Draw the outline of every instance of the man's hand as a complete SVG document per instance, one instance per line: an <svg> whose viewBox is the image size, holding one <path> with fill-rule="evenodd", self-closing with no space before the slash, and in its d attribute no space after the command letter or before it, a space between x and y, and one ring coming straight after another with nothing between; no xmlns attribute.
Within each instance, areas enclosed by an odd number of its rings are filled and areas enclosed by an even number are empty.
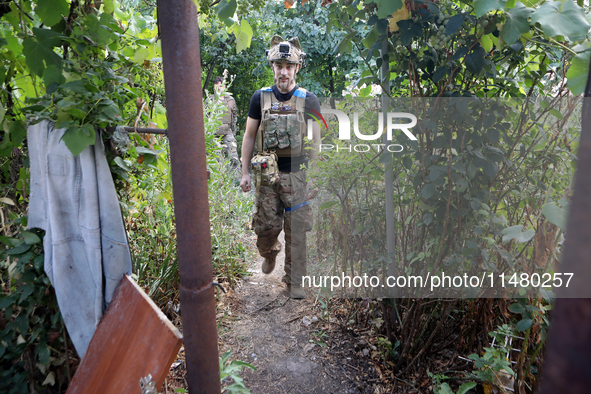
<svg viewBox="0 0 591 394"><path fill-rule="evenodd" d="M242 188L243 192L249 192L251 189L252 188L250 176L249 174L244 174L242 177L240 184L241 188Z"/></svg>

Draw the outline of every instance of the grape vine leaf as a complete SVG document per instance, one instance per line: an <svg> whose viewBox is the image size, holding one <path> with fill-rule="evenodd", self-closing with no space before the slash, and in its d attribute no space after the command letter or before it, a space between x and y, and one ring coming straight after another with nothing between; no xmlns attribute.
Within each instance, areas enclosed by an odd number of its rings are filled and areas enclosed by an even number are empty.
<svg viewBox="0 0 591 394"><path fill-rule="evenodd" d="M38 0L37 3L38 5L34 12L39 16L41 20L46 26L50 27L58 23L61 19L62 15L67 16L69 13L70 4L65 0Z"/></svg>
<svg viewBox="0 0 591 394"><path fill-rule="evenodd" d="M490 11L499 10L505 10L506 4L506 0L474 0L474 10L476 17L480 17Z"/></svg>
<svg viewBox="0 0 591 394"><path fill-rule="evenodd" d="M42 77L46 67L53 65L61 68L62 58L53 51L53 47L59 46L61 43L61 35L48 29L36 28L32 28L36 38L27 38L23 40L23 52L27 66L37 75Z"/></svg>
<svg viewBox="0 0 591 394"><path fill-rule="evenodd" d="M456 15L454 15L449 21L445 29L445 34L449 36L457 32L461 27L465 19L464 15L460 14Z"/></svg>
<svg viewBox="0 0 591 394"><path fill-rule="evenodd" d="M587 82L588 75L589 69L589 65L591 58L591 52L587 51L576 55L572 60L571 66L566 74L568 79L567 84L573 95L579 95L583 93Z"/></svg>
<svg viewBox="0 0 591 394"><path fill-rule="evenodd" d="M236 0L221 0L217 6L216 7L216 11L218 15L221 20L225 20L233 17L236 10L237 6Z"/></svg>
<svg viewBox="0 0 591 394"><path fill-rule="evenodd" d="M473 74L478 74L483 69L484 63L485 52L483 48L479 46L479 47L474 50L466 56L465 60L465 64L468 71Z"/></svg>
<svg viewBox="0 0 591 394"><path fill-rule="evenodd" d="M91 124L86 124L81 126L76 125L71 127L67 129L62 138L64 142L73 155L76 156L89 146L95 143L96 135L94 128Z"/></svg>
<svg viewBox="0 0 591 394"><path fill-rule="evenodd" d="M236 23L233 27L233 31L236 37L236 52L238 53L247 48L250 47L251 42L253 34L253 31L249 23L244 19L239 23L241 24Z"/></svg>
<svg viewBox="0 0 591 394"><path fill-rule="evenodd" d="M377 13L378 17L382 19L387 17L391 15L395 12L402 8L402 0L376 0L377 8Z"/></svg>
<svg viewBox="0 0 591 394"><path fill-rule="evenodd" d="M526 7L521 3L517 3L516 6L507 13L506 20L502 28L501 35L504 41L509 45L515 43L520 36L530 30L530 26L528 19L532 13L533 9Z"/></svg>
<svg viewBox="0 0 591 394"><path fill-rule="evenodd" d="M583 9L577 5L571 0L566 0L563 5L560 1L546 2L532 14L532 22L540 24L545 34L550 37L561 36L567 37L572 42L584 39L589 31L590 26L585 17Z"/></svg>

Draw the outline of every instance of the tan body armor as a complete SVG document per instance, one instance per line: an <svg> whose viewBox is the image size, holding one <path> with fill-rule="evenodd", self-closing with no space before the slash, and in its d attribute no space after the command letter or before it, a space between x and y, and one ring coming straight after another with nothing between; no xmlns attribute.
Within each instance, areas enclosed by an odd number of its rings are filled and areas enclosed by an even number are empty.
<svg viewBox="0 0 591 394"><path fill-rule="evenodd" d="M257 152L275 152L278 157L293 157L300 156L305 154L304 143L303 139L306 134L306 125L304 114L306 90L302 88L297 88L290 100L286 102L278 102L273 93L271 88L263 88L261 91L261 109L262 117L258 131L257 140Z"/></svg>
<svg viewBox="0 0 591 394"><path fill-rule="evenodd" d="M215 134L218 135L226 135L230 133L234 134L237 132L234 130L235 120L235 101L233 97L229 94L225 94L219 98L222 103L223 103L226 108L226 112L222 118L222 126L219 127Z"/></svg>

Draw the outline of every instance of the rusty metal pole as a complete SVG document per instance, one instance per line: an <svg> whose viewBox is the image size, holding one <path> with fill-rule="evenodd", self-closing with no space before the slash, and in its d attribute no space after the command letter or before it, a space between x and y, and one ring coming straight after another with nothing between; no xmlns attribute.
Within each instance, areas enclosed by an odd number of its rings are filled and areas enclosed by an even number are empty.
<svg viewBox="0 0 591 394"><path fill-rule="evenodd" d="M541 394L574 394L591 392L591 241L591 91L591 68L590 68L583 105L581 138L579 147L577 168L575 176L574 190L567 228L561 272L574 273L569 288L558 288L556 301L552 317L547 349L542 370Z"/></svg>
<svg viewBox="0 0 591 394"><path fill-rule="evenodd" d="M161 35L169 137L177 235L180 281L180 291L188 386L190 393L221 393L220 382L215 307L211 253L211 244L203 115L199 37L196 8L192 0L158 0L158 16Z"/></svg>

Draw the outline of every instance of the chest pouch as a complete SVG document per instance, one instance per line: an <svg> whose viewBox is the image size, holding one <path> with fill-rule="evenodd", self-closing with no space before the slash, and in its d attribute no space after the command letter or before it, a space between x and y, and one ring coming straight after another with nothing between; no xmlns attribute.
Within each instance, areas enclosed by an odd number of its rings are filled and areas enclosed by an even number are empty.
<svg viewBox="0 0 591 394"><path fill-rule="evenodd" d="M277 149L281 150L290 148L293 152L299 152L302 144L302 133L304 121L304 115L300 112L285 114L271 113L263 117L264 128L264 146L265 150L270 149Z"/></svg>

